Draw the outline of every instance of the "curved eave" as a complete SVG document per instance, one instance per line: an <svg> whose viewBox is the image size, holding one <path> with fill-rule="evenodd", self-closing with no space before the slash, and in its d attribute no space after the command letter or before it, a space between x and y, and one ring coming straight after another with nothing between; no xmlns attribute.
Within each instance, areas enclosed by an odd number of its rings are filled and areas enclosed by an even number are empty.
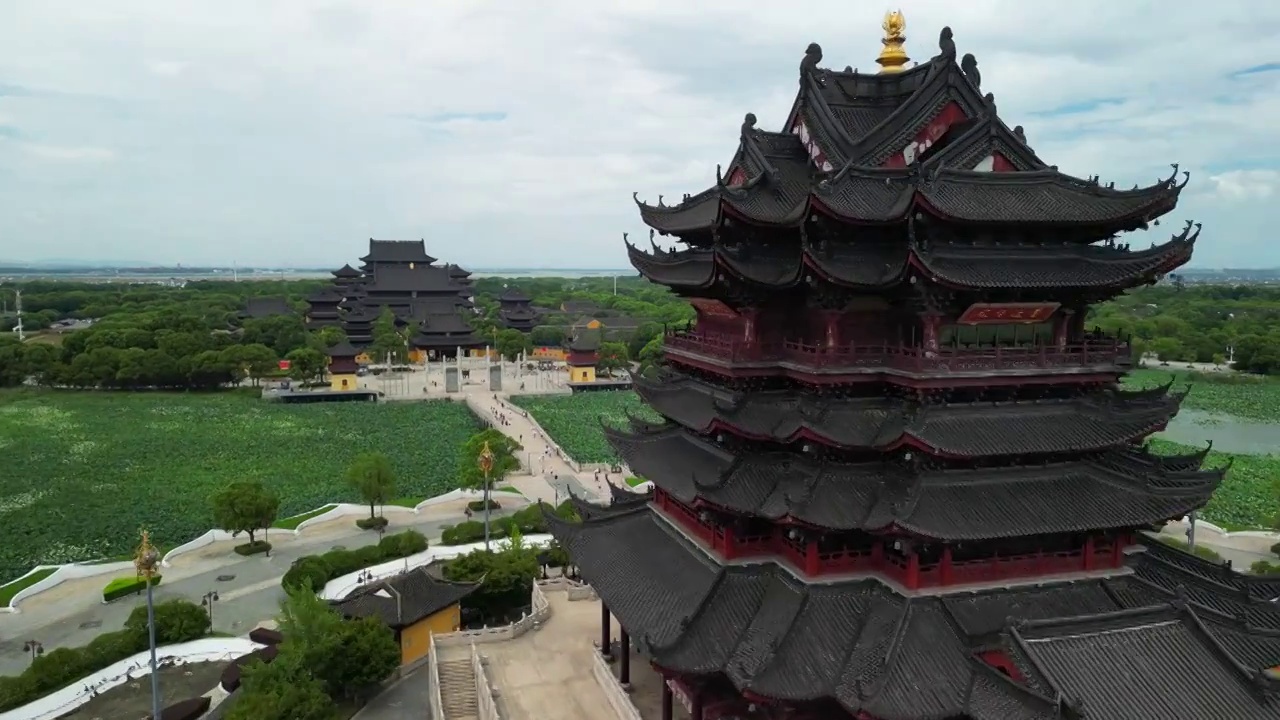
<svg viewBox="0 0 1280 720"><path fill-rule="evenodd" d="M1067 403L1054 407L1059 413L1043 413L1039 418L1014 415L1001 418L997 425L982 424L982 414L977 407L956 412L952 424L957 426L968 421L973 433L967 442L930 431L932 424L946 418L946 408L910 415L906 408L868 407L866 422L856 423L849 413L821 405L810 411L817 417L811 421L801 413L763 408L762 412L778 419L769 429L749 429L736 418L742 411L733 409L734 401L718 397L715 392L695 381L678 382L664 388L641 376L633 376L633 387L648 406L675 423L704 436L725 432L743 439L782 444L810 441L845 450L873 450L885 452L908 446L939 458L953 459L1095 451L1138 440L1164 428L1179 408L1184 395L1169 395L1128 408L1104 401ZM852 444L837 434L839 429L860 425L877 428L866 441ZM1080 418L1082 427L1074 430L1072 442L1061 442L1071 418ZM1001 447L990 443L989 438L1018 438L1020 445ZM1170 470L1199 469L1180 462L1162 465ZM999 407L983 408L982 412L1000 412ZM1028 404L1024 410L1038 410L1034 404Z"/></svg>
<svg viewBox="0 0 1280 720"><path fill-rule="evenodd" d="M1133 252L1123 250L1074 245L1056 250L1044 248L1009 249L935 246L928 250L915 249L910 260L926 278L941 285L961 289L1017 288L1024 289L1085 289L1104 288L1125 289L1152 282L1188 262L1192 256L1200 226L1196 226L1196 235L1186 232L1148 250Z"/></svg>
<svg viewBox="0 0 1280 720"><path fill-rule="evenodd" d="M714 250L693 249L674 253L665 253L661 256L655 253L647 253L626 242L629 262L643 276L650 281L673 288L707 288L715 283L717 272L717 265Z"/></svg>
<svg viewBox="0 0 1280 720"><path fill-rule="evenodd" d="M721 246L716 246L713 252L716 263L734 276L749 283L777 289L792 287L800 283L803 278L804 263L803 254L799 247L793 244L782 252L764 253L758 258L743 258ZM786 250L794 250L793 257L786 257Z"/></svg>

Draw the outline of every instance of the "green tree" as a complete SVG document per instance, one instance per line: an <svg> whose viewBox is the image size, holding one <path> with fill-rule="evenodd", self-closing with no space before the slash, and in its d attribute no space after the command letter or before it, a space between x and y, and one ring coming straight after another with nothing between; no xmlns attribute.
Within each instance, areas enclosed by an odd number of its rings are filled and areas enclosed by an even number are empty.
<svg viewBox="0 0 1280 720"><path fill-rule="evenodd" d="M226 720L332 720L334 716L333 702L325 690L323 683L314 677L303 667L288 658L290 651L282 646L281 654L269 665L257 660L244 667L240 696L225 716Z"/></svg>
<svg viewBox="0 0 1280 720"><path fill-rule="evenodd" d="M375 357L385 362L405 362L407 358L407 335L397 328L395 316L389 308L384 308L382 312L372 325L372 342L369 349Z"/></svg>
<svg viewBox="0 0 1280 720"><path fill-rule="evenodd" d="M256 541L255 534L258 530L266 530L276 520L280 501L277 495L266 488L261 482L235 482L214 493L211 500L215 523L221 528L234 534L247 533L251 544Z"/></svg>
<svg viewBox="0 0 1280 720"><path fill-rule="evenodd" d="M255 385L259 384L261 379L276 370L278 366L278 356L272 348L262 344L249 344L237 346L230 350L230 355L243 369L247 376L253 379Z"/></svg>
<svg viewBox="0 0 1280 720"><path fill-rule="evenodd" d="M314 380L322 376L327 366L327 358L323 353L311 348L299 348L288 353L284 358L290 362L290 376L299 381L309 381Z"/></svg>
<svg viewBox="0 0 1280 720"><path fill-rule="evenodd" d="M597 365L599 369L610 373L616 370L625 369L629 363L628 349L626 343L616 342L603 342L600 347L599 358Z"/></svg>
<svg viewBox="0 0 1280 720"><path fill-rule="evenodd" d="M488 547L490 536L491 493L493 486L509 473L520 468L517 452L523 448L519 443L495 428L489 428L472 436L462 447L459 471L461 488L482 489L482 498L485 546Z"/></svg>
<svg viewBox="0 0 1280 720"><path fill-rule="evenodd" d="M154 610L157 644L170 644L186 642L206 636L211 626L209 615L204 608L184 599L172 599L154 604ZM125 629L133 633L140 638L146 638L148 631L148 613L145 605L139 605L132 610L124 625Z"/></svg>
<svg viewBox="0 0 1280 720"><path fill-rule="evenodd" d="M346 475L347 482L359 493L364 502L370 505L370 519L375 518L375 505L384 503L394 494L396 482L394 471L388 458L380 453L363 453L356 458L348 469Z"/></svg>
<svg viewBox="0 0 1280 720"><path fill-rule="evenodd" d="M499 623L506 621L509 615L528 604L533 582L539 573L538 554L523 543L518 528L512 527L509 546L497 551L478 549L449 562L444 569L444 575L449 580L457 582L477 582L483 580L483 584L463 602L464 606L478 610L487 621Z"/></svg>
<svg viewBox="0 0 1280 720"><path fill-rule="evenodd" d="M526 335L518 330L510 329L505 329L498 332L496 340L496 349L506 360L517 360L521 354L529 350L530 346Z"/></svg>
<svg viewBox="0 0 1280 720"><path fill-rule="evenodd" d="M331 696L347 699L362 698L390 676L400 664L401 654L399 645L392 630L379 619L368 617L352 621L343 621L338 629L335 651L326 656L315 672L317 678L324 683Z"/></svg>

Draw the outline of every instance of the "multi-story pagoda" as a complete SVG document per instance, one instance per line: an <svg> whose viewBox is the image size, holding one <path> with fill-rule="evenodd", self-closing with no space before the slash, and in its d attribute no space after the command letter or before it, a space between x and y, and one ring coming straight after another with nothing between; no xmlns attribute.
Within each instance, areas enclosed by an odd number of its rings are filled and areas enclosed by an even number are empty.
<svg viewBox="0 0 1280 720"><path fill-rule="evenodd" d="M370 239L368 252L362 259L359 271L347 264L333 273L333 284L309 297L308 327L341 326L350 342L361 349L372 342L374 323L389 309L395 317L397 326L407 331L412 345L415 338L427 338L422 346L413 345L416 350L433 350L435 354L453 355L459 347L470 349L483 346L483 341L476 341L462 315L474 310L473 289L469 272L455 264L435 265L437 260L426 253L424 241L387 241ZM433 337L444 343L445 335L452 344L434 344Z"/></svg>
<svg viewBox="0 0 1280 720"><path fill-rule="evenodd" d="M1086 329L1089 306L1156 279L1189 260L1198 229L1191 225L1165 243L1134 251L1120 233L1150 226L1175 207L1182 186L1173 177L1133 191L1062 174L1035 155L1020 127L1009 129L984 91L973 55L958 60L950 29L942 30L939 56L906 70L901 15L887 19L881 75L821 69L822 49L811 44L800 66L800 90L782 132L764 132L748 114L734 158L713 187L673 205L639 205L645 223L683 248L645 252L628 245L631 262L644 276L689 298L698 312L695 328L667 336L665 365L656 376L636 378L637 392L666 422L608 431L612 443L633 472L653 482L652 495L619 494L609 508L580 504L581 524L547 520L602 603L601 652L618 656L620 680L629 682L634 654L662 675L661 717L671 719L676 698L692 718L856 718L860 720L1245 719L1280 717L1274 668L1280 661L1280 579L1247 577L1151 541L1141 532L1202 507L1225 472L1200 468L1206 454L1157 458L1140 444L1174 415L1183 396L1165 387L1133 392L1117 385L1131 363L1129 342Z"/></svg>
<svg viewBox="0 0 1280 720"><path fill-rule="evenodd" d="M498 298L499 306L499 319L503 327L528 332L536 326L540 318L539 314L532 306L532 298L518 288L508 286Z"/></svg>

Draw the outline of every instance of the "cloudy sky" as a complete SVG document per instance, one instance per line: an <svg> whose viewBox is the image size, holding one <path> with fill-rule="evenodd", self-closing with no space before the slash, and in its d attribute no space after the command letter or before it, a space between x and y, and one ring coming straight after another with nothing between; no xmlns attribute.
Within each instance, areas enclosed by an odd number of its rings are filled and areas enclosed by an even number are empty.
<svg viewBox="0 0 1280 720"><path fill-rule="evenodd" d="M809 41L823 45L826 66L873 69L884 7L860 2L691 0L415 0L5 0L0 29L0 260L72 259L258 265L337 265L360 256L367 238L426 238L432 254L475 267L624 267L622 232L643 232L630 195L677 197L713 183L716 164L730 161L744 112L753 111L765 129L780 129L795 93L798 63ZM1205 224L1194 266L1280 266L1280 4L1253 0L1075 0L1071 2L903 0L909 52L918 61L936 54L939 28L952 25L960 52L973 52L1006 123L1025 125L1029 142L1043 158L1078 176L1095 174L1125 187L1167 176L1171 161L1192 172L1192 184L1159 238L1191 217Z"/></svg>

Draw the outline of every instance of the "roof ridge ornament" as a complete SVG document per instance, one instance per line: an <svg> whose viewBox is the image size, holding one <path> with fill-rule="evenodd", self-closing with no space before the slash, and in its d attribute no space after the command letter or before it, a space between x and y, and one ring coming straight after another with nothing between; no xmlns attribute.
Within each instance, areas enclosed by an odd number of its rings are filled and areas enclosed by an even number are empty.
<svg viewBox="0 0 1280 720"><path fill-rule="evenodd" d="M961 60L960 65L963 74L976 89L981 89L981 74L978 68L976 57L971 53L966 53ZM952 43L951 52L954 58L954 43Z"/></svg>
<svg viewBox="0 0 1280 720"><path fill-rule="evenodd" d="M756 128L757 118L754 113L748 112L744 117L743 123L740 128L740 135L743 140L753 137Z"/></svg>
<svg viewBox="0 0 1280 720"><path fill-rule="evenodd" d="M807 47L803 58L800 64L800 82L803 83L807 77L818 74L818 64L823 58L823 52L821 46L815 42L811 42Z"/></svg>
<svg viewBox="0 0 1280 720"><path fill-rule="evenodd" d="M940 30L939 41L939 47L940 51L939 56L945 59L954 59L957 53L957 49L953 37L953 32L951 26L945 26ZM966 58L971 58L973 55L966 55ZM975 86L979 84L975 82Z"/></svg>
<svg viewBox="0 0 1280 720"><path fill-rule="evenodd" d="M885 34L882 40L883 48L876 60L881 67L880 74L888 74L902 72L910 59L905 50L904 46L906 39L905 33L906 23L905 18L899 9L886 14L882 23L882 28Z"/></svg>

